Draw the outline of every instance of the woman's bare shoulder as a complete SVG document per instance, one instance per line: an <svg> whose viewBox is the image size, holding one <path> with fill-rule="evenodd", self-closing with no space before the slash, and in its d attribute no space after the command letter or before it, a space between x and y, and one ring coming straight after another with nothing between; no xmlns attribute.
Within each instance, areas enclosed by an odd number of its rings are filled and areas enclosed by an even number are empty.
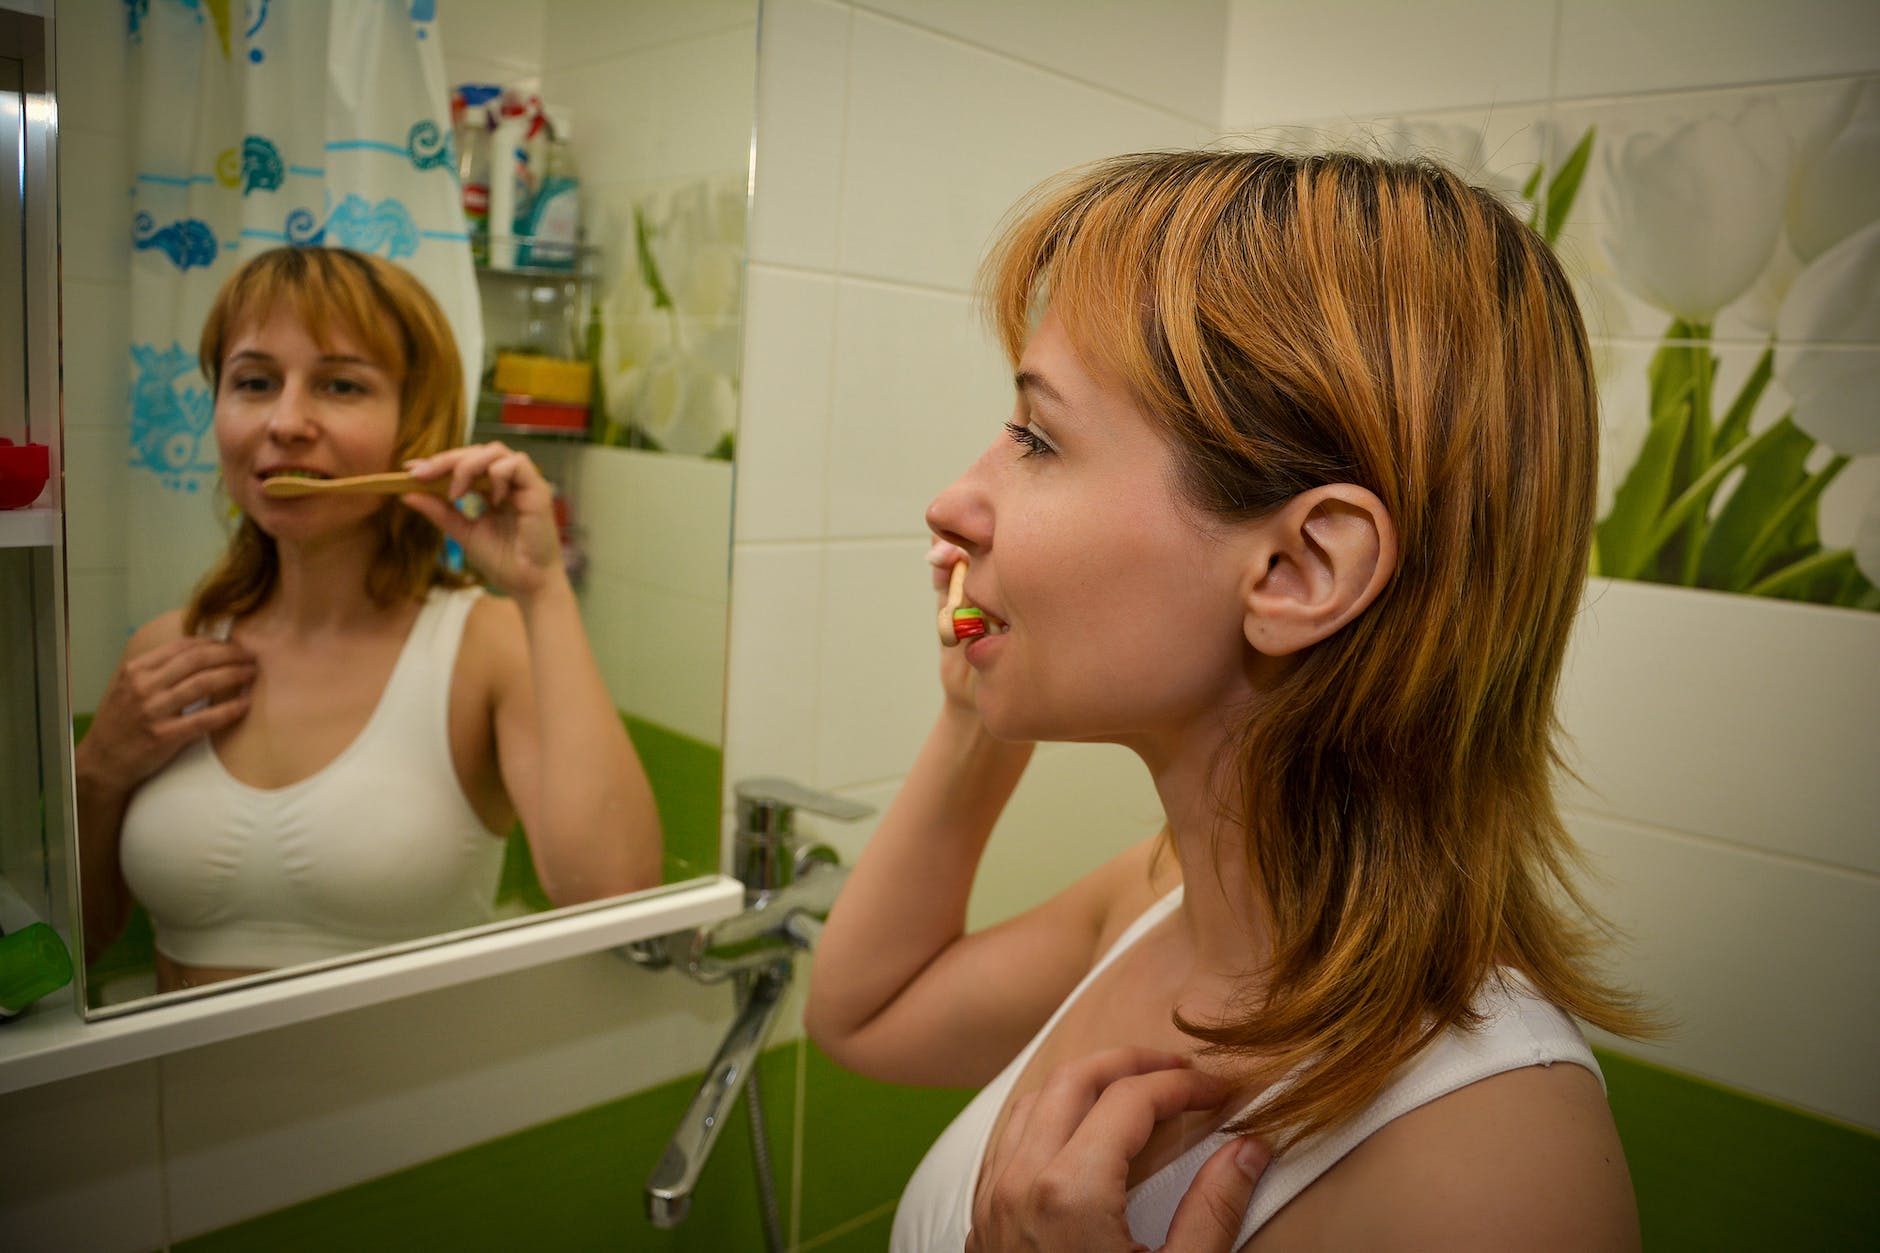
<svg viewBox="0 0 1880 1253"><path fill-rule="evenodd" d="M1578 1064L1562 1063L1511 1070L1467 1085L1396 1118L1367 1139L1277 1214L1246 1247L1250 1250L1305 1248L1520 1248L1526 1250L1636 1250L1640 1241L1635 1200L1622 1149L1599 1078Z"/></svg>
<svg viewBox="0 0 1880 1253"><path fill-rule="evenodd" d="M133 658L184 638L184 613L181 609L169 611L145 623L132 634L126 645L124 652L126 659Z"/></svg>

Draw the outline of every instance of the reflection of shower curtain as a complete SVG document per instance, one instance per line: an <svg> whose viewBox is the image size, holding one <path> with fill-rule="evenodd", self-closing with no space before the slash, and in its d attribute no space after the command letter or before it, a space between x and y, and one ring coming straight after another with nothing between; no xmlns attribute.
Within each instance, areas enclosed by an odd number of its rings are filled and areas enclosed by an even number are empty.
<svg viewBox="0 0 1880 1253"><path fill-rule="evenodd" d="M409 269L429 287L451 319L473 394L481 347L477 294L449 145L448 89L432 0L129 0L133 126L130 473L126 507L128 621L135 625L179 604L224 544L223 505L215 500L216 460L208 386L195 365L201 325L220 283L249 256L284 243L341 245L385 257Z"/></svg>

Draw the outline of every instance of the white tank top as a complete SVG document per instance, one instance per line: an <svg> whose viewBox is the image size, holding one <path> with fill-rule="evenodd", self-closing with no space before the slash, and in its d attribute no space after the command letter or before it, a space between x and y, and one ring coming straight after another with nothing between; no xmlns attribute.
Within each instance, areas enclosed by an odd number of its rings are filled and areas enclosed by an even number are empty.
<svg viewBox="0 0 1880 1253"><path fill-rule="evenodd" d="M1271 1164L1257 1185L1234 1246L1241 1247L1284 1205L1376 1130L1411 1109L1483 1078L1517 1068L1566 1060L1601 1075L1591 1052L1570 1017L1534 995L1516 973L1505 971L1503 985L1491 980L1474 1005L1485 1017L1478 1031L1447 1030L1394 1075L1375 1101L1354 1119L1301 1142ZM1016 1058L976 1096L934 1144L913 1175L896 1211L890 1247L893 1253L954 1253L963 1248L970 1229L972 1200L979 1170L999 1113L1032 1055L1091 981L1146 932L1180 906L1180 886L1134 920ZM1216 1132L1128 1192L1127 1215L1133 1239L1151 1248L1163 1246L1175 1210L1200 1168L1230 1137ZM1254 1111L1284 1088L1284 1079L1270 1086L1242 1112Z"/></svg>
<svg viewBox="0 0 1880 1253"><path fill-rule="evenodd" d="M491 921L505 843L487 830L462 791L450 752L448 714L451 681L466 619L480 591L432 588L365 728L333 761L311 777L278 789L253 788L230 775L206 736L190 745L134 794L123 821L119 860L132 893L151 916L157 949L177 962L204 967L271 968L323 960Z"/></svg>

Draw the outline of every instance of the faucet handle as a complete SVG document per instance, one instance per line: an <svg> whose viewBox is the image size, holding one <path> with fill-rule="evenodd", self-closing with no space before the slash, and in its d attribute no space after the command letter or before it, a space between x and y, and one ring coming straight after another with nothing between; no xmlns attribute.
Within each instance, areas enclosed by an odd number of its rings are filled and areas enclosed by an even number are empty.
<svg viewBox="0 0 1880 1253"><path fill-rule="evenodd" d="M874 813L873 807L830 793L812 789L783 778L761 777L740 781L734 788L741 813L748 808L785 812L800 809L843 821L857 820Z"/></svg>

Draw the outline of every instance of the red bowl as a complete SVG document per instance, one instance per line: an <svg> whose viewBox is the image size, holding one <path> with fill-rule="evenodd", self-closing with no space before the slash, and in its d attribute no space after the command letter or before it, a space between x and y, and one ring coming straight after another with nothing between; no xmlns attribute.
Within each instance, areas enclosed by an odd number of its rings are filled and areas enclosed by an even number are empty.
<svg viewBox="0 0 1880 1253"><path fill-rule="evenodd" d="M49 477L49 449L47 445L31 443L16 445L9 440L0 437L0 509L15 509L30 505L43 492Z"/></svg>

